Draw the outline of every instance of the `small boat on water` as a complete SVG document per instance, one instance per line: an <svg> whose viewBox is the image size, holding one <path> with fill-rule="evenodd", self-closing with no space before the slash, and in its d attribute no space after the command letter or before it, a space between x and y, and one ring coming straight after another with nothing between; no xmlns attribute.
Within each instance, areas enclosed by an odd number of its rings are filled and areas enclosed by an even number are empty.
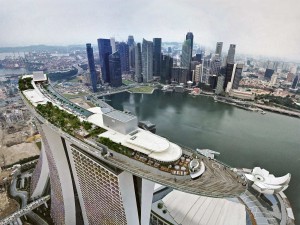
<svg viewBox="0 0 300 225"><path fill-rule="evenodd" d="M196 149L197 152L202 155L208 158L213 159L214 159L215 155L220 155L220 152L218 152L208 149Z"/></svg>
<svg viewBox="0 0 300 225"><path fill-rule="evenodd" d="M267 113L265 111L261 111L261 114L264 115Z"/></svg>

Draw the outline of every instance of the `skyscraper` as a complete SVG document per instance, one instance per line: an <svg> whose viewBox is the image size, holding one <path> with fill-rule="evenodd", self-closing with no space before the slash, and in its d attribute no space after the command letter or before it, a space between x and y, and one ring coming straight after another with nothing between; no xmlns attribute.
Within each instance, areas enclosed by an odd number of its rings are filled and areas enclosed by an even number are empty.
<svg viewBox="0 0 300 225"><path fill-rule="evenodd" d="M194 73L194 76L196 84L200 82L202 82L203 68L202 64L198 64L200 65L196 65Z"/></svg>
<svg viewBox="0 0 300 225"><path fill-rule="evenodd" d="M109 76L109 55L112 54L112 49L110 41L110 39L104 39L100 38L96 41L98 41L98 45L100 64L101 68L102 78L105 83L110 83Z"/></svg>
<svg viewBox="0 0 300 225"><path fill-rule="evenodd" d="M215 55L216 54L220 55L218 56L221 57L222 52L223 42L217 42L216 45Z"/></svg>
<svg viewBox="0 0 300 225"><path fill-rule="evenodd" d="M164 83L170 83L171 79L173 63L173 58L171 56L167 55L163 55L162 57L161 70L161 82Z"/></svg>
<svg viewBox="0 0 300 225"><path fill-rule="evenodd" d="M296 88L299 81L299 75L298 75L294 78L291 88L294 89Z"/></svg>
<svg viewBox="0 0 300 225"><path fill-rule="evenodd" d="M130 70L134 70L135 68L135 44L133 36L130 35L129 34L127 43L129 47L129 62Z"/></svg>
<svg viewBox="0 0 300 225"><path fill-rule="evenodd" d="M232 64L234 64L235 60L234 61L235 56L235 52L236 46L235 44L230 44L230 46L228 52L227 59L227 63Z"/></svg>
<svg viewBox="0 0 300 225"><path fill-rule="evenodd" d="M273 75L274 71L273 69L266 69L264 76L264 78L269 79L271 79L272 75Z"/></svg>
<svg viewBox="0 0 300 225"><path fill-rule="evenodd" d="M122 43L119 43L118 47L118 51L120 55L121 61L121 70L122 74L125 74L129 72L130 71L129 64L129 45L124 42L120 42Z"/></svg>
<svg viewBox="0 0 300 225"><path fill-rule="evenodd" d="M271 78L271 80L269 84L270 86L274 86L276 84L278 77L278 73L274 73Z"/></svg>
<svg viewBox="0 0 300 225"><path fill-rule="evenodd" d="M210 74L213 75L218 75L220 70L221 64L220 58L219 55L214 55L216 56L212 57L210 64Z"/></svg>
<svg viewBox="0 0 300 225"><path fill-rule="evenodd" d="M224 91L224 83L225 77L223 75L219 75L221 76L218 76L217 85L215 92L217 94L222 94Z"/></svg>
<svg viewBox="0 0 300 225"><path fill-rule="evenodd" d="M232 89L238 89L240 80L242 79L242 75L243 67L245 65L241 64L237 64L235 69L234 78L232 80Z"/></svg>
<svg viewBox="0 0 300 225"><path fill-rule="evenodd" d="M181 63L181 67L183 67L189 69L190 69L191 55L191 39L188 39L183 43L182 48Z"/></svg>
<svg viewBox="0 0 300 225"><path fill-rule="evenodd" d="M116 50L115 38L113 37L111 37L110 40L112 51L113 54Z"/></svg>
<svg viewBox="0 0 300 225"><path fill-rule="evenodd" d="M129 34L127 44L130 46L134 45L134 38L131 34L130 36Z"/></svg>
<svg viewBox="0 0 300 225"><path fill-rule="evenodd" d="M188 32L186 35L186 40L191 40L190 45L190 58L192 58L193 48L193 39L194 37L192 32Z"/></svg>
<svg viewBox="0 0 300 225"><path fill-rule="evenodd" d="M97 76L95 67L93 51L93 48L92 48L90 43L87 43L86 46L86 50L87 54L88 62L90 73L90 77L89 82L90 80L90 85L92 88L93 92L96 92L97 90Z"/></svg>
<svg viewBox="0 0 300 225"><path fill-rule="evenodd" d="M122 85L122 81L121 64L121 60L120 55L118 51L116 51L116 52L110 55L109 58L109 62L110 80L110 85L113 87L118 87Z"/></svg>
<svg viewBox="0 0 300 225"><path fill-rule="evenodd" d="M142 72L142 60L141 45L142 44L138 43L137 44L134 49L135 49L135 81L140 83L141 82L143 81Z"/></svg>
<svg viewBox="0 0 300 225"><path fill-rule="evenodd" d="M153 38L153 72L154 76L161 76L161 45L162 39L160 38Z"/></svg>
<svg viewBox="0 0 300 225"><path fill-rule="evenodd" d="M188 68L178 67L173 67L172 70L172 81L174 81L178 83L182 83L186 84L188 80L189 75L189 71Z"/></svg>
<svg viewBox="0 0 300 225"><path fill-rule="evenodd" d="M153 80L153 43L144 39L143 38L142 49L142 68L143 78L143 82L149 82Z"/></svg>
<svg viewBox="0 0 300 225"><path fill-rule="evenodd" d="M228 82L232 81L231 80L234 67L234 64L227 64L225 74L224 84L223 89L226 90Z"/></svg>

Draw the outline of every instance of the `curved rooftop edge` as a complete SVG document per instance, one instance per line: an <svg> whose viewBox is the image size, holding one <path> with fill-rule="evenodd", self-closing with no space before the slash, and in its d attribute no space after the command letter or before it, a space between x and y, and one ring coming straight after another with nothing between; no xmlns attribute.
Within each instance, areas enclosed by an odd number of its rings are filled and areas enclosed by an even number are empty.
<svg viewBox="0 0 300 225"><path fill-rule="evenodd" d="M206 166L206 171L201 177L196 180L192 180L189 175L182 175L166 172L135 159L114 151L106 146L91 139L78 138L73 135L67 133L60 128L51 123L38 112L36 108L38 102L35 102L35 98L29 98L25 93L30 91L27 90L22 92L21 96L29 109L38 120L45 124L63 137L68 139L75 145L81 148L88 153L111 165L148 180L188 193L212 197L224 198L225 197L235 197L245 192L246 188L245 181L234 172L227 166L215 160L210 160L204 157L198 156ZM87 121L92 123L105 129L106 131L97 136L100 137L108 137L114 142L148 155L149 157L162 162L171 162L175 160L181 160L184 155L190 157L196 152L171 142L164 138L133 126L137 124L136 117L130 115L118 114L119 111L107 108L93 108L88 110L91 114L85 113L81 113L83 110L77 108L75 112L72 108L70 102L58 101L55 95L47 93L40 83L36 83L33 90L39 89L34 93L45 98L46 104L48 100L55 106L77 116L82 121ZM106 156L102 154L104 149L114 154L113 157ZM151 143L143 144L143 141L157 142L155 144Z"/></svg>

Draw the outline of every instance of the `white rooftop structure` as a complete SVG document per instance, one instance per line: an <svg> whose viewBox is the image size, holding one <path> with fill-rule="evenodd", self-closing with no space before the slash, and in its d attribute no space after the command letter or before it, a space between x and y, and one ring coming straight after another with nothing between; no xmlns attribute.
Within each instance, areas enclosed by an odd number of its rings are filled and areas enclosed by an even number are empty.
<svg viewBox="0 0 300 225"><path fill-rule="evenodd" d="M244 205L240 203L235 202L225 199L213 198L194 195L174 190L171 192L162 199L167 210L171 217L175 220L177 224L186 225L246 225L246 210Z"/></svg>
<svg viewBox="0 0 300 225"><path fill-rule="evenodd" d="M34 72L33 73L33 81L37 82L40 81L46 81L47 79L46 73L45 75L43 71L36 71Z"/></svg>
<svg viewBox="0 0 300 225"><path fill-rule="evenodd" d="M280 177L276 177L268 171L259 167L255 167L252 171L252 173L250 174L245 174L246 178L251 181L253 181L253 183L252 187L256 190L261 193L268 194L276 194L287 189L291 178L291 174L289 173L284 176Z"/></svg>
<svg viewBox="0 0 300 225"><path fill-rule="evenodd" d="M136 126L133 132L126 134L121 133L115 130L110 127L107 127L103 121L103 116L107 113L103 113L99 107L89 108L89 111L96 113L88 117L88 121L96 125L107 129L107 132L100 134L100 137L105 137L117 143L120 143L125 146L147 155L152 158L158 160L158 161L169 162L175 161L181 157L182 153L182 149L177 145L169 141L165 138L159 136L148 131L141 129ZM129 122L133 116L132 115L128 115ZM124 117L124 120L127 120L127 117Z"/></svg>
<svg viewBox="0 0 300 225"><path fill-rule="evenodd" d="M44 96L40 94L40 92L35 89L29 89L31 90L27 90L23 91L23 93L28 100L30 100L31 103L35 106L37 106L39 104L46 104L48 100L48 99L44 97Z"/></svg>

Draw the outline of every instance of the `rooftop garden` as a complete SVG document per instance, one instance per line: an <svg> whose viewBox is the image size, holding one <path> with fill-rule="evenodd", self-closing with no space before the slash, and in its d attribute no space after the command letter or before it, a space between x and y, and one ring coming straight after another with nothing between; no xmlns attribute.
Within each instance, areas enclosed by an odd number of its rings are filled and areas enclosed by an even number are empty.
<svg viewBox="0 0 300 225"><path fill-rule="evenodd" d="M48 103L44 105L38 104L36 108L39 113L46 119L51 123L59 127L64 131L72 135L77 135L80 133L85 134L81 136L95 136L100 134L106 131L105 129L100 127L96 127L90 123L86 121L80 121L78 117L61 109L55 105L52 104L52 102L46 102Z"/></svg>
<svg viewBox="0 0 300 225"><path fill-rule="evenodd" d="M33 78L30 77L26 78L23 79L21 77L18 82L20 92L21 91L23 91L29 89L33 89L33 87L31 83L32 79Z"/></svg>
<svg viewBox="0 0 300 225"><path fill-rule="evenodd" d="M122 143L116 143L112 141L109 138L101 137L98 139L98 143L99 142L104 145L108 147L110 149L117 152L125 155L129 157L133 157L132 156L134 152L135 151L131 149L122 145L120 144Z"/></svg>

